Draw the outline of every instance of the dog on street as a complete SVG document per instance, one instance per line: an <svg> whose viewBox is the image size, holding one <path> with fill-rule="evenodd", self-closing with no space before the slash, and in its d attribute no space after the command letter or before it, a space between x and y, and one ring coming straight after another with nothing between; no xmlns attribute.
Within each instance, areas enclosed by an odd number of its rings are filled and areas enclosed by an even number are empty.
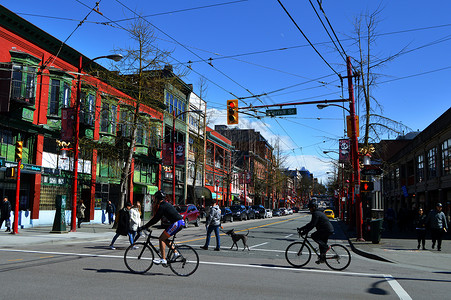
<svg viewBox="0 0 451 300"><path fill-rule="evenodd" d="M237 250L238 252L238 248L239 248L237 243L241 240L242 241L244 246L243 251L247 248L250 252L249 246L247 244L248 237L249 231L245 234L239 234L234 232L234 229L232 229L226 232L225 233L231 237L233 242L231 249L236 245Z"/></svg>

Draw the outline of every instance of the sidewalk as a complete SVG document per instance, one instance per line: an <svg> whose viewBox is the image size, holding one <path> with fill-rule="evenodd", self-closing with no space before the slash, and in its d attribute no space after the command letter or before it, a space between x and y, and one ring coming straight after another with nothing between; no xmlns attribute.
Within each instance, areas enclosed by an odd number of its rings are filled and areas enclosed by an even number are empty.
<svg viewBox="0 0 451 300"><path fill-rule="evenodd" d="M437 251L437 247L434 249L431 248L432 244L429 233L426 237L426 250L417 250L417 241L415 231L408 231L400 232L396 227L391 233L384 229L379 244L374 244L370 241L357 241L355 229L351 230L343 221L338 221L343 231L347 236L352 249L355 253L368 258L386 262L427 268L436 271L451 271L451 233L445 233L442 245L442 251Z"/></svg>
<svg viewBox="0 0 451 300"><path fill-rule="evenodd" d="M79 242L97 240L111 240L115 233L115 229L112 229L112 225L106 224L100 224L82 223L81 228L77 228L76 232L49 233L52 231L52 226L47 226L19 229L19 234L13 234L2 231L0 233L0 247L6 248L7 247L15 247L27 245L47 244L51 244L73 242ZM70 226L66 228L70 231Z"/></svg>

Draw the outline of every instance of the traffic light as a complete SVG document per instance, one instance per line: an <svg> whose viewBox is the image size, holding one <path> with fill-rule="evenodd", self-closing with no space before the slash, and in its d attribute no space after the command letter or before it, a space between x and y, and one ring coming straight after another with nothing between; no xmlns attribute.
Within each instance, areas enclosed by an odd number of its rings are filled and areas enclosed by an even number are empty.
<svg viewBox="0 0 451 300"><path fill-rule="evenodd" d="M374 182L367 182L369 181L365 182L363 180L360 184L360 192L368 192L373 191L374 187Z"/></svg>
<svg viewBox="0 0 451 300"><path fill-rule="evenodd" d="M16 141L15 154L15 160L18 161L22 160L23 146L23 141Z"/></svg>
<svg viewBox="0 0 451 300"><path fill-rule="evenodd" d="M229 125L233 125L238 124L238 100L236 99L232 99L234 100L227 100L227 124Z"/></svg>

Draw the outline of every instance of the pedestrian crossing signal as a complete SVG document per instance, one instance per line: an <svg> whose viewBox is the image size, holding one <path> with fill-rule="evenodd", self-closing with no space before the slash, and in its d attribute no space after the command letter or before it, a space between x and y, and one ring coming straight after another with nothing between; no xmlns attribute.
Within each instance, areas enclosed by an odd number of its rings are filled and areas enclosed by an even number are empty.
<svg viewBox="0 0 451 300"><path fill-rule="evenodd" d="M17 162L22 160L23 146L23 141L18 141L16 142L15 155L15 159Z"/></svg>
<svg viewBox="0 0 451 300"><path fill-rule="evenodd" d="M229 125L233 125L238 124L238 100L236 99L232 99L234 100L227 100L227 124Z"/></svg>
<svg viewBox="0 0 451 300"><path fill-rule="evenodd" d="M369 192L374 190L374 182L361 182L360 187L360 192Z"/></svg>

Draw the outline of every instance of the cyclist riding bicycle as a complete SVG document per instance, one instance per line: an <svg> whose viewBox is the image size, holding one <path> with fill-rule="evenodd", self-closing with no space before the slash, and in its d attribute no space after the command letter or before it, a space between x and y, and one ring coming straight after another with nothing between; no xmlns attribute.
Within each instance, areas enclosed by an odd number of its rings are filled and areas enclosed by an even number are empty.
<svg viewBox="0 0 451 300"><path fill-rule="evenodd" d="M326 253L330 247L327 244L329 236L333 234L334 229L327 216L322 212L317 209L317 204L313 201L309 201L308 207L312 215L312 218L310 222L304 226L300 228L298 228L298 232L303 235L306 234L314 228L316 228L316 232L311 234L311 238L319 245L320 255L319 260L316 261L317 264L324 263L325 261Z"/></svg>
<svg viewBox="0 0 451 300"><path fill-rule="evenodd" d="M165 245L171 246L169 244L168 238L183 228L185 224L183 218L171 204L165 201L166 194L162 191L158 191L155 193L154 214L152 219L147 223L138 229L138 231L143 231L141 230L146 229L160 221L163 216L168 219L171 225L165 229L162 233L159 238L159 242L161 257L161 259L155 259L154 262L156 264L161 264L165 265L167 262L166 260ZM178 252L173 255L177 256Z"/></svg>

